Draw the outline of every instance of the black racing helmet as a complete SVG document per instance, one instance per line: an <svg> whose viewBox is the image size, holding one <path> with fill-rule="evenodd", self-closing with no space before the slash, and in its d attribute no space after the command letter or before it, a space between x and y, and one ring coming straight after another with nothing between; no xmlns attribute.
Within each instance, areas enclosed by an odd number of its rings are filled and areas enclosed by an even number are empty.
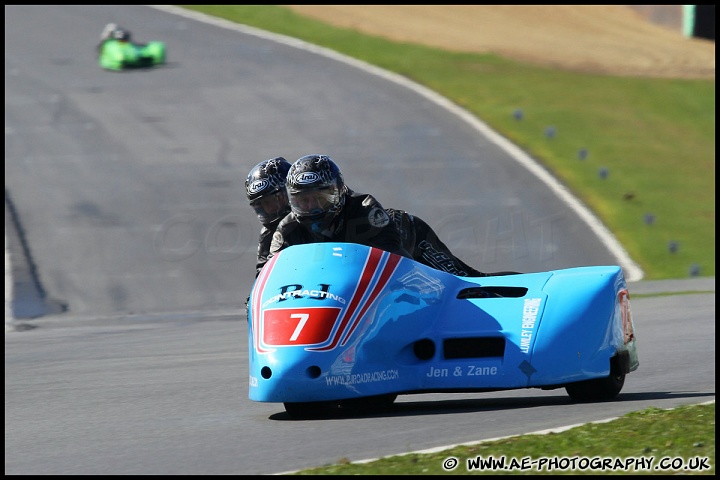
<svg viewBox="0 0 720 480"><path fill-rule="evenodd" d="M286 178L291 165L284 157L276 157L261 162L251 169L245 183L247 199L255 211L261 223L266 224L283 217L290 212L290 208L286 191Z"/></svg>
<svg viewBox="0 0 720 480"><path fill-rule="evenodd" d="M129 42L131 39L131 33L127 30L120 28L116 28L112 33L112 38L119 41Z"/></svg>
<svg viewBox="0 0 720 480"><path fill-rule="evenodd" d="M298 220L314 232L321 232L328 227L337 214L344 206L346 188L342 173L336 164L328 155L305 155L294 162L288 173L286 186L291 209Z"/></svg>

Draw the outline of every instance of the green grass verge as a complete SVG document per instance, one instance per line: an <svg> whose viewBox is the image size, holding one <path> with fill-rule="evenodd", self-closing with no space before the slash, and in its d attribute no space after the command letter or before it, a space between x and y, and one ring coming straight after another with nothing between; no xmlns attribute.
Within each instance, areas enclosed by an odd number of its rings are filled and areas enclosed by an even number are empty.
<svg viewBox="0 0 720 480"><path fill-rule="evenodd" d="M647 279L685 278L691 275L715 276L715 80L677 80L632 78L576 73L536 67L485 54L454 53L418 45L394 42L317 22L278 6L204 5L183 7L240 23L302 39L337 51L407 77L441 94L469 111L525 150L572 190L610 229L644 271ZM552 139L544 134L551 126L556 132ZM513 113L523 111L523 120L517 120ZM588 153L584 160L579 158L582 150ZM604 179L600 174L603 170L609 173Z"/></svg>
<svg viewBox="0 0 720 480"><path fill-rule="evenodd" d="M187 8L321 45L405 76L440 93L472 113L532 155L562 181L602 219L646 273L646 279L685 278L696 266L701 276L715 276L715 80L671 80L628 78L563 72L521 64L492 55L452 53L416 45L396 43L303 18L280 6L186 6ZM714 475L715 449L715 404L683 407L667 411L653 408L629 414L610 423L585 425L565 432L540 436L529 435L452 449L436 454L394 456L365 464L352 464L339 458L337 465L302 471L297 474L337 475L408 474L605 474L670 473ZM467 461L478 457L500 459L582 458L653 459L656 468L662 459L707 459L710 470L561 470L467 471ZM443 470L443 462L453 456L460 462L453 471ZM549 139L544 133L552 126L557 134ZM514 112L523 111L522 121L515 118ZM670 242L677 244L677 252L670 252ZM579 158L580 150L588 152L584 161ZM599 174L602 168L610 174L604 179Z"/></svg>
<svg viewBox="0 0 720 480"><path fill-rule="evenodd" d="M512 437L506 439L452 448L436 453L393 456L366 463L351 463L341 460L336 464L300 471L298 475L437 475L460 474L511 475L626 474L698 474L715 475L715 403L707 405L683 406L670 411L653 408L631 413L607 423L591 423L558 433ZM486 467L480 469L476 459L506 460L506 469ZM446 470L442 466L455 464L451 458L457 459L456 468ZM517 468L511 469L509 464L514 458ZM689 468L662 468L675 465ZM575 469L561 467L574 465Z"/></svg>

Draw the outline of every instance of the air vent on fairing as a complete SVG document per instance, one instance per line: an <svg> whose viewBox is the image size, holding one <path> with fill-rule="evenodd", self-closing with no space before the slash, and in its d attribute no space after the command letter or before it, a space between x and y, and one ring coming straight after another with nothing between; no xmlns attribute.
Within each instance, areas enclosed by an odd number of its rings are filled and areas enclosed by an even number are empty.
<svg viewBox="0 0 720 480"><path fill-rule="evenodd" d="M505 344L505 337L468 337L466 338L451 338L443 340L443 354L445 359L477 358L500 357L504 356Z"/></svg>
<svg viewBox="0 0 720 480"><path fill-rule="evenodd" d="M456 297L458 299L498 298L508 297L513 298L517 298L524 297L527 293L528 289L524 287L508 286L477 286L475 287L465 288L458 293Z"/></svg>

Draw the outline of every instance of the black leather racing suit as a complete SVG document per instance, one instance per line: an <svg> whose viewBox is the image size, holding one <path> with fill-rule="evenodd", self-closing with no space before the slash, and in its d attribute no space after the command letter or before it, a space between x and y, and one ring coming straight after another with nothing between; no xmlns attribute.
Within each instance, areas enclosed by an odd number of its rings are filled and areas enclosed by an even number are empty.
<svg viewBox="0 0 720 480"><path fill-rule="evenodd" d="M271 243L273 235L278 225L282 219L281 217L271 222L263 225L260 232L257 250L256 273L256 279L265 264L267 263Z"/></svg>
<svg viewBox="0 0 720 480"><path fill-rule="evenodd" d="M414 260L431 267L457 276L480 277L487 275L468 265L452 254L448 247L439 239L437 235L425 221L402 210L388 208L386 210L400 232L405 249L411 254Z"/></svg>
<svg viewBox="0 0 720 480"><path fill-rule="evenodd" d="M385 209L395 227L396 233L387 232L385 227L378 231L367 224L368 215L375 208L381 208L379 203L372 195L356 194L350 190L345 199L345 207L334 221L331 227L333 232L330 236L315 234L300 224L291 213L282 220L283 226L273 254L290 245L332 241L364 244L402 255L435 269L459 276L476 277L517 274L509 271L488 273L483 273L468 265L454 255L425 221L402 210L389 208ZM263 226L260 235L256 268L256 277L271 255L273 234L279 227L280 220ZM396 247L398 234L401 248ZM347 224L352 226L348 231Z"/></svg>
<svg viewBox="0 0 720 480"><path fill-rule="evenodd" d="M298 221L292 212L281 220L273 236L267 260L286 247L298 244L329 242L342 242L362 244L407 257L412 258L410 254L404 247L400 233L382 206L372 195L353 192L349 190L345 194L344 205L342 209L333 220L328 228L323 233L315 233Z"/></svg>
<svg viewBox="0 0 720 480"><path fill-rule="evenodd" d="M281 217L267 224L262 224L257 250L256 271L256 279L264 266L267 262L271 241L274 233L282 217ZM246 317L249 318L248 311L250 295L248 295L245 301L246 313Z"/></svg>

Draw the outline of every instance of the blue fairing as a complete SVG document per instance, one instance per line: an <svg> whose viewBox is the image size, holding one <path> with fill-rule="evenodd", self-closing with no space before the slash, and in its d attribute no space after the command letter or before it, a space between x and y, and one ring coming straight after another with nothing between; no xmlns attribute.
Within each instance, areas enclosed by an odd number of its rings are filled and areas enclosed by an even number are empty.
<svg viewBox="0 0 720 480"><path fill-rule="evenodd" d="M621 269L616 266L583 267L537 273L475 278L457 277L392 254L361 245L341 243L326 243L291 246L272 258L258 276L251 295L249 310L249 399L265 402L309 402L346 399L394 393L495 390L534 387L558 387L572 382L610 376L611 357L623 356L625 372L635 370L638 364L626 285Z"/></svg>

